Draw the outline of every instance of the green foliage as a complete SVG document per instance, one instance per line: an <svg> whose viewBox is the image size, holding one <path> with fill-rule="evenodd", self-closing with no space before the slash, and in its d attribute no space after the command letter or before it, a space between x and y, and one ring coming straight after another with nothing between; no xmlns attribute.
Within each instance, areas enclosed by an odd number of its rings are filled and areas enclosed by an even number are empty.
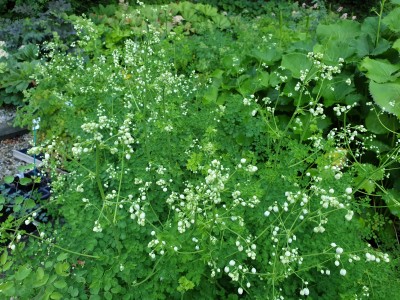
<svg viewBox="0 0 400 300"><path fill-rule="evenodd" d="M351 299L369 296L373 299L395 299L399 291L397 231L399 208L399 185L396 180L399 166L398 117L396 102L391 112L383 103L397 94L386 87L397 85L398 53L392 45L398 38L385 18L369 18L361 24L353 20L322 21L319 25L310 25L324 14L305 7L301 12L313 18L307 21L284 21L284 15L263 17L249 21L237 16L221 15L213 6L183 2L162 6L101 6L89 17L70 16L79 39L66 51L63 43L49 43L43 48L51 59L32 70L31 78L37 86L24 92L28 105L19 111L19 124L28 125L40 118L39 145L32 151L45 153L44 166L53 171L52 200L45 206L55 221L48 224L37 224L37 234L27 234L14 225L15 219L9 218L0 226L2 240L9 247L1 253L0 262L4 276L0 280L0 293L6 297L49 299L271 299L308 297L318 299ZM19 197L13 205L14 212L25 209ZM69 174L56 174L55 167L67 170Z"/></svg>
<svg viewBox="0 0 400 300"><path fill-rule="evenodd" d="M0 63L4 65L0 73L0 106L4 104L12 104L16 106L21 106L23 103L23 92L35 84L31 77L38 63L38 46L30 44L19 49L14 55L0 58Z"/></svg>
<svg viewBox="0 0 400 300"><path fill-rule="evenodd" d="M73 34L71 25L65 20L63 15L71 9L68 3L61 1L31 1L20 3L23 1L16 1L16 3L12 3L14 16L8 16L8 18L0 18L0 106L4 104L11 104L16 106L20 106L24 105L23 94L29 87L35 86L35 82L31 78L39 62L39 56L44 55L43 50L39 44L43 43L52 38L61 39L67 43Z"/></svg>
<svg viewBox="0 0 400 300"><path fill-rule="evenodd" d="M55 31L64 40L66 41L72 37L73 33L70 24L65 21L64 17L65 13L71 12L71 7L68 2L62 0L52 1L43 0L45 1L30 1L24 4L16 3L13 11L16 13L14 17L4 18L5 17L0 18L0 41L4 41L9 49L13 52L23 45L32 44L39 44L53 38Z"/></svg>

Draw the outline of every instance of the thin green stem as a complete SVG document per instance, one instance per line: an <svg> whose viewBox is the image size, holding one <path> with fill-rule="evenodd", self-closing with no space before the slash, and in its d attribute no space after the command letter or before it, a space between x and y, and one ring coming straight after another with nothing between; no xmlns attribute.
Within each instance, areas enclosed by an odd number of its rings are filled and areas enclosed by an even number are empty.
<svg viewBox="0 0 400 300"><path fill-rule="evenodd" d="M380 38L381 24L382 18L384 7L386 0L382 0L380 4L380 11L378 15L378 25L377 32L376 36L375 47L377 46Z"/></svg>
<svg viewBox="0 0 400 300"><path fill-rule="evenodd" d="M125 162L124 153L125 147L123 147L121 154L121 169L119 181L118 192L117 196L117 200L115 204L114 214L113 219L113 223L116 224L116 220L117 212L120 200L120 196L122 185L122 181L124 173L124 160Z"/></svg>
<svg viewBox="0 0 400 300"><path fill-rule="evenodd" d="M37 239L52 245L52 246L65 252L73 254L84 257L96 259L100 259L100 257L98 256L90 255L82 253L67 249L56 244L50 242L40 237L33 234L27 233L24 234L33 238ZM8 230L17 232L17 230L15 229L10 229Z"/></svg>
<svg viewBox="0 0 400 300"><path fill-rule="evenodd" d="M152 277L156 272L157 265L159 264L163 257L162 255L160 258L155 264L151 272L146 278L141 281L137 283L135 283L134 282L133 287L136 287L144 283Z"/></svg>
<svg viewBox="0 0 400 300"><path fill-rule="evenodd" d="M104 203L105 199L105 195L102 183L100 177L100 158L100 154L99 143L96 143L96 172L95 177L96 175L96 180L101 197Z"/></svg>

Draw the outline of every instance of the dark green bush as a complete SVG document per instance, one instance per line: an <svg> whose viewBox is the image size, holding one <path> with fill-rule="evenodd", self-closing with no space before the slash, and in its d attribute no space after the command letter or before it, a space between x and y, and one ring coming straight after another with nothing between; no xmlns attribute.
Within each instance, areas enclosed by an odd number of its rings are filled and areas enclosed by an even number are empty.
<svg viewBox="0 0 400 300"><path fill-rule="evenodd" d="M63 0L58 0L56 1L48 1L44 7L36 5L29 6L29 4L18 5L18 3L10 4L12 8L11 13L0 19L0 40L6 43L8 50L15 50L21 46L30 43L41 43L52 38L55 31L63 41L74 34L72 26L63 18L63 14L72 12L71 4Z"/></svg>

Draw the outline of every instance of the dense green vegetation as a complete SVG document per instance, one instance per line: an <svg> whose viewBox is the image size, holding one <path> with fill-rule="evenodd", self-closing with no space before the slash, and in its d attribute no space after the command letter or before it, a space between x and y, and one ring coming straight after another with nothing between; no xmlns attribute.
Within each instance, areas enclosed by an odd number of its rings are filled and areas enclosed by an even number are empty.
<svg viewBox="0 0 400 300"><path fill-rule="evenodd" d="M0 292L3 296L24 299L328 299L395 299L400 292L399 261L399 182L400 52L400 0L381 1L370 16L360 19L352 8L339 8L322 2L254 5L261 2L219 1L219 7L206 3L181 2L104 4L88 9L73 3L40 1L34 10L43 12L44 24L52 24L48 31L42 32L34 16L23 23L36 29L31 36L13 35L5 28L0 34L11 39L1 44L0 71L0 103L19 106L17 124L34 127L37 144L30 152L45 155L41 173L51 174L52 200L27 201L6 191L0 196L0 205L10 213L0 228L2 244ZM45 209L51 222L43 223L36 217ZM38 230L29 233L22 227L33 223ZM21 22L9 14L10 22ZM57 172L56 168L65 169L67 174ZM32 183L27 178L21 185ZM14 179L6 176L6 184Z"/></svg>

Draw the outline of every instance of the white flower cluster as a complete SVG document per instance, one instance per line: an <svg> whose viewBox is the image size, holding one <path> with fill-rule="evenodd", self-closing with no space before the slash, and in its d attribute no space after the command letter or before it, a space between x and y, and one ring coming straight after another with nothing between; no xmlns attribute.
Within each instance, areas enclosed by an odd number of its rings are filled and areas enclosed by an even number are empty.
<svg viewBox="0 0 400 300"><path fill-rule="evenodd" d="M100 223L97 219L95 222L94 228L93 226L93 231L96 232L102 232L102 228Z"/></svg>
<svg viewBox="0 0 400 300"><path fill-rule="evenodd" d="M326 118L326 114L325 116L324 111L323 104L319 103L317 103L316 107L309 110L312 115L316 117L320 115L322 119L325 119Z"/></svg>
<svg viewBox="0 0 400 300"><path fill-rule="evenodd" d="M82 130L85 132L90 133L94 133L97 128L99 128L99 124L98 124L94 122L87 122L89 123L85 123L81 125Z"/></svg>
<svg viewBox="0 0 400 300"><path fill-rule="evenodd" d="M149 254L149 256L153 259L157 258L156 257L156 254L163 255L166 253L166 241L162 240L161 242L159 239L155 238L156 239L153 239L149 242L147 247L151 249L151 251ZM154 236L156 235L155 231L153 231L152 230L151 235Z"/></svg>
<svg viewBox="0 0 400 300"><path fill-rule="evenodd" d="M324 55L321 53L308 52L307 57L313 62L313 66L317 68L319 72L322 79L326 79L331 80L333 79L333 75L341 73L341 69L340 69L343 65L344 60L343 58L339 58L338 62L338 66L333 66L327 65L323 63L322 62ZM314 79L317 80L319 79L317 75Z"/></svg>
<svg viewBox="0 0 400 300"><path fill-rule="evenodd" d="M225 186L225 182L228 180L229 176L228 174L222 174L223 170L224 172L224 167L222 166L218 160L213 160L211 163L211 167L207 172L208 174L205 179L206 184L210 186L214 192L223 190ZM215 203L219 203L221 199L217 198L216 199Z"/></svg>
<svg viewBox="0 0 400 300"><path fill-rule="evenodd" d="M333 110L336 114L337 116L341 116L343 114L348 112L354 107L358 104L356 103L355 103L352 105L340 106L338 103L333 109Z"/></svg>
<svg viewBox="0 0 400 300"><path fill-rule="evenodd" d="M134 153L134 151L133 146L136 142L132 135L132 131L136 130L135 129L134 124L133 126L132 121L133 115L129 114L128 114L125 119L122 126L118 129L118 137L116 141L114 143L115 146L120 145L124 145L122 146L125 152L125 157L128 161L131 157L132 153Z"/></svg>
<svg viewBox="0 0 400 300"><path fill-rule="evenodd" d="M253 103L255 102L253 101L257 102L253 99L255 99L255 96L254 95L250 95L249 98L245 97L244 99L243 97L243 103L245 106L249 106Z"/></svg>
<svg viewBox="0 0 400 300"><path fill-rule="evenodd" d="M246 200L241 197L241 192L238 190L234 190L236 191L232 192L233 204L234 207L240 205L244 207L248 207L253 208L258 204L260 203L260 201L256 195L255 197L255 195L248 200Z"/></svg>
<svg viewBox="0 0 400 300"><path fill-rule="evenodd" d="M141 226L144 226L146 221L146 214L145 210L146 208L149 204L147 200L147 192L152 183L153 182L146 182L145 181L144 186L138 188L139 192L139 196L134 200L132 195L127 196L130 202L131 200L131 205L129 209L130 217L130 218L134 220L136 219L138 224ZM135 180L135 184L142 184L142 180Z"/></svg>
<svg viewBox="0 0 400 300"><path fill-rule="evenodd" d="M253 266L250 270L250 268L241 264L238 264L235 260L231 259L228 263L223 269L224 272L230 277L232 281L237 282L242 282L240 283L246 282L245 287L246 285L246 289L251 287L251 283L246 279L246 274L256 274L256 270ZM238 293L239 295L243 294L244 290L242 287L238 287ZM213 277L215 277L215 265L212 271L214 275ZM217 272L220 272L220 269L218 267ZM211 266L213 265L209 263L210 267Z"/></svg>
<svg viewBox="0 0 400 300"><path fill-rule="evenodd" d="M308 288L306 287L300 290L300 295L303 296L308 296L310 292Z"/></svg>
<svg viewBox="0 0 400 300"><path fill-rule="evenodd" d="M372 254L368 252L365 255L366 261L368 262L372 262L374 261L378 263L382 261L389 263L390 261L389 255L387 253L383 253L377 252L374 254Z"/></svg>
<svg viewBox="0 0 400 300"><path fill-rule="evenodd" d="M282 264L288 264L293 263L302 264L303 262L303 257L300 256L298 252L298 248L295 248L286 247L282 248L282 255L279 257Z"/></svg>
<svg viewBox="0 0 400 300"><path fill-rule="evenodd" d="M245 170L250 173L254 173L258 171L258 170L257 166L256 166L249 164L245 165L247 161L245 158L242 158L240 161L240 162L237 166L238 169L240 169L244 167Z"/></svg>
<svg viewBox="0 0 400 300"><path fill-rule="evenodd" d="M221 193L225 187L225 183L229 177L228 173L224 174L225 169L218 160L213 160L207 172L207 175L205 179L205 183L201 183L195 187L193 185L188 183L182 194L172 192L166 201L177 214L179 216L178 227L178 231L182 233L194 223L196 218L196 214L203 214L205 218L209 212L207 208L210 204L213 205L221 203ZM216 219L218 220L218 216L216 215Z"/></svg>

